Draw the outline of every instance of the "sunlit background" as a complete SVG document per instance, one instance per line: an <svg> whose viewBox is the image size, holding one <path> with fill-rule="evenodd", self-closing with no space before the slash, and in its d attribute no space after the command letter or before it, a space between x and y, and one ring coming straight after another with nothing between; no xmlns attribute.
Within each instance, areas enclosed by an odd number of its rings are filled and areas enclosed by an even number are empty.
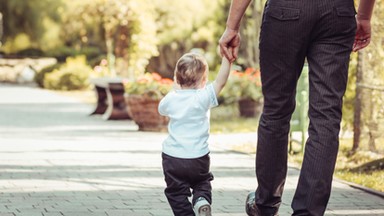
<svg viewBox="0 0 384 216"><path fill-rule="evenodd" d="M208 60L212 76L217 72L220 61L217 51L218 40L224 31L230 0L100 0L0 0L0 82L9 83L33 83L40 88L64 91L88 91L93 88L91 78L117 77L133 81L147 73L156 72L164 78L172 78L175 63L182 54L192 50L202 53ZM384 113L384 0L376 0L375 10L372 20L372 41L370 46L362 51L351 55L348 87L344 100L341 140L342 145L337 174L351 180L356 179L356 175L348 173L349 169L358 168L368 162L377 160L376 168L368 172L377 172L381 177L372 181L357 179L359 183L384 191L383 187ZM222 106L212 113L212 133L245 132L256 131L258 115L247 118L239 114L238 101L245 98L260 98L260 87L251 81L250 86L244 87L247 81L229 83L220 98ZM239 72L254 71L258 75L259 63L258 40L264 0L254 0L248 9L241 28L242 42L239 57L233 69ZM255 148L242 146L239 151L253 152ZM302 159L291 156L296 163ZM230 80L236 80L235 74L231 74ZM244 88L251 88L244 93Z"/></svg>

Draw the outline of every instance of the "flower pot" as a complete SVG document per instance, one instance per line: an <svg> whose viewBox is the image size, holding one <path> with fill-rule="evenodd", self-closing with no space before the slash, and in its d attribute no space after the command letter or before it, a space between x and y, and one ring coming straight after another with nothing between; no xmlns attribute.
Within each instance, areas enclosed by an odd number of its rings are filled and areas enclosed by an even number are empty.
<svg viewBox="0 0 384 216"><path fill-rule="evenodd" d="M161 116L158 112L158 105L161 99L154 99L145 95L128 95L124 98L126 99L127 109L128 113L132 119L139 127L139 131L167 131L167 128L169 120L167 117Z"/></svg>
<svg viewBox="0 0 384 216"><path fill-rule="evenodd" d="M251 99L240 99L238 102L239 110L241 118L242 117L248 117L246 118L253 117L259 117L260 114L262 110L263 104L263 102L261 101L255 101Z"/></svg>

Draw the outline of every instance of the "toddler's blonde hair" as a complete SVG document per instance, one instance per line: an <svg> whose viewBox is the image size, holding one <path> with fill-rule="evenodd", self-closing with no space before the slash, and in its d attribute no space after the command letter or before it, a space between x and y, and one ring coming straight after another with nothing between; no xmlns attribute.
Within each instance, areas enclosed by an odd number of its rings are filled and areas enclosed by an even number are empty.
<svg viewBox="0 0 384 216"><path fill-rule="evenodd" d="M176 65L175 71L175 75L177 83L182 87L195 87L200 84L202 80L207 78L208 70L208 65L206 59L202 56L198 54L194 53L186 53L179 59Z"/></svg>

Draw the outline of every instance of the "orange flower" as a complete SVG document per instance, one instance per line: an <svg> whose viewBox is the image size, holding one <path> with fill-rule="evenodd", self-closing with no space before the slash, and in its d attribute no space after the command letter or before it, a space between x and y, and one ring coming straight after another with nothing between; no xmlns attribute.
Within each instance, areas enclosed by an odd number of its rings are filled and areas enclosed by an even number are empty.
<svg viewBox="0 0 384 216"><path fill-rule="evenodd" d="M155 73L146 73L134 79L128 81L128 82L124 83L125 88L125 92L128 94L139 95L149 95L150 97L157 98L161 98L169 92L172 88L173 80L166 78L161 78L160 74L153 72Z"/></svg>
<svg viewBox="0 0 384 216"><path fill-rule="evenodd" d="M139 83L148 83L150 80L146 77L143 76L143 77L136 78L138 79L136 81Z"/></svg>
<svg viewBox="0 0 384 216"><path fill-rule="evenodd" d="M159 81L163 84L171 84L169 85L173 84L173 80L168 78L163 78Z"/></svg>
<svg viewBox="0 0 384 216"><path fill-rule="evenodd" d="M151 73L154 80L159 81L161 81L162 77L160 76L161 75L155 72L154 72L152 73Z"/></svg>
<svg viewBox="0 0 384 216"><path fill-rule="evenodd" d="M260 70L250 67L242 71L235 71L237 70L231 72L231 76L228 80L226 87L223 89L222 96L223 100L227 103L247 98L256 101L260 100L262 97L261 85Z"/></svg>
<svg viewBox="0 0 384 216"><path fill-rule="evenodd" d="M261 70L255 70L254 75L254 77L259 78L260 78L260 74L261 76L260 71Z"/></svg>
<svg viewBox="0 0 384 216"><path fill-rule="evenodd" d="M252 75L250 74L254 73L255 69L253 68L247 68L244 73L248 75Z"/></svg>

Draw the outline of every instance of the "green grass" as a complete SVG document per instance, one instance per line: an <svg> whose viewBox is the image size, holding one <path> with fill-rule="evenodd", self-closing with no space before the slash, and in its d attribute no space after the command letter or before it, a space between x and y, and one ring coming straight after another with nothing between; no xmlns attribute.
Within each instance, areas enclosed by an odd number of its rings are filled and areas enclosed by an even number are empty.
<svg viewBox="0 0 384 216"><path fill-rule="evenodd" d="M211 133L226 133L255 132L257 131L258 121L258 117L252 118L245 118L239 117L239 113L237 105L221 105L211 110L211 127L210 129Z"/></svg>
<svg viewBox="0 0 384 216"><path fill-rule="evenodd" d="M360 185L379 191L384 192L384 170L381 170L368 173L354 173L347 171L349 170L336 170L335 172L335 176L340 179Z"/></svg>
<svg viewBox="0 0 384 216"><path fill-rule="evenodd" d="M350 151L352 147L352 139L340 139L340 148L337 161L336 166L335 176L340 179L358 184L379 191L384 192L384 170L375 170L367 172L353 172L350 170L361 165L374 160L379 159L384 157L384 154L376 153L366 150L366 145L362 145L361 149L355 153L351 155ZM377 141L377 147L379 152L383 152L384 146L378 143L382 143L383 139ZM360 143L362 144L368 143L368 139L363 138Z"/></svg>
<svg viewBox="0 0 384 216"><path fill-rule="evenodd" d="M350 169L354 168L373 160L379 159L384 157L384 155L379 153L375 153L368 151L363 148L356 152L355 154L351 155L350 151L352 147L352 139L340 139L340 146L336 164L336 167L334 175L337 178L360 185L379 191L384 192L384 170L375 170L367 172L352 172ZM289 162L295 166L300 167L302 162L303 157L302 153L294 155L289 155ZM379 151L382 151L383 146L378 145ZM368 141L366 139L362 139L362 143L366 143Z"/></svg>

